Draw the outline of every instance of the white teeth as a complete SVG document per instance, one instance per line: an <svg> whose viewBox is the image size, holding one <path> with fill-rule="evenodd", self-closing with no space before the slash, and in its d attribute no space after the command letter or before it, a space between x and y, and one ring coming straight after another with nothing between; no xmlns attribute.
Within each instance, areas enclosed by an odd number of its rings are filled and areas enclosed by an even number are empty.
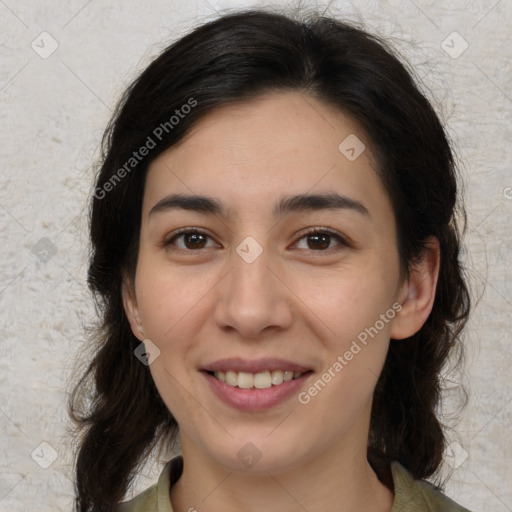
<svg viewBox="0 0 512 512"><path fill-rule="evenodd" d="M232 386L234 386L236 387L238 383L237 374L236 372L232 371L227 371L226 374L226 383Z"/></svg>
<svg viewBox="0 0 512 512"><path fill-rule="evenodd" d="M270 388L272 385L271 373L268 371L260 373L256 374L255 373L253 380L253 384L255 388L260 389Z"/></svg>
<svg viewBox="0 0 512 512"><path fill-rule="evenodd" d="M238 375L238 387L245 389L253 388L254 384L254 379L253 374L244 372L239 372Z"/></svg>
<svg viewBox="0 0 512 512"><path fill-rule="evenodd" d="M222 382L234 387L238 387L244 389L252 389L250 388L264 389L281 384L286 381L289 381L302 375L301 372L284 371L278 370L274 370L272 371L266 371L255 374L244 372L226 371L228 372L219 371L214 373L215 377Z"/></svg>
<svg viewBox="0 0 512 512"><path fill-rule="evenodd" d="M278 385L282 383L284 379L283 378L283 372L280 370L273 370L271 376L271 383L274 385Z"/></svg>

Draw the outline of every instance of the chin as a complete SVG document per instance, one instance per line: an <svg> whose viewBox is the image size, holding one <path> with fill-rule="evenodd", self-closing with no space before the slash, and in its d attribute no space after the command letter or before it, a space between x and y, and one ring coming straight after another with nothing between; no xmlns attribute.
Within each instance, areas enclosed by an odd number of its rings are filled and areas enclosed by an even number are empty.
<svg viewBox="0 0 512 512"><path fill-rule="evenodd" d="M269 433L261 436L254 435L244 436L237 439L233 439L229 446L219 444L210 452L210 456L219 464L231 471L237 472L260 473L279 473L293 468L299 464L306 454L297 451L297 446L300 445L300 441L294 442L289 437L286 441L283 439L271 439L265 437Z"/></svg>

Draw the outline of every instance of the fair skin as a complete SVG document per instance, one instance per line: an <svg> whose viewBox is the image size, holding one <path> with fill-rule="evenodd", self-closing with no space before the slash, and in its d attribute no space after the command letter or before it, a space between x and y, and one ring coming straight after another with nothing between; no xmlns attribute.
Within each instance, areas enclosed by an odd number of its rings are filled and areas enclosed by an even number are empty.
<svg viewBox="0 0 512 512"><path fill-rule="evenodd" d="M431 311L439 267L439 249L434 239L406 280L400 272L393 208L376 172L370 142L354 120L308 95L289 92L267 95L245 103L223 107L203 118L181 143L162 153L149 167L143 202L139 254L134 283L125 283L123 298L132 330L139 339L149 338L161 351L149 368L160 394L179 424L184 466L183 474L170 493L174 512L196 511L340 512L391 511L394 494L380 482L366 459L367 443L373 391L385 360L390 338L403 339L419 331ZM208 363L229 356L252 360L264 357L284 358L312 369L299 391L307 391L365 329L371 326L396 303L403 305L361 351L307 404L299 403L297 393L278 404L260 411L242 411L223 402L211 390L201 369ZM284 195L333 193L350 198L352 206L334 209L312 209L273 216L273 208ZM149 213L163 198L175 193L215 197L230 215L163 207ZM359 157L350 162L337 147L349 134L355 134L367 147ZM255 239L263 252L249 264L235 250L248 235ZM249 442L261 457L253 467L246 467L237 454ZM190 228L192 235L181 235L165 246L179 228ZM304 232L310 227L323 234L320 243ZM348 241L348 245L327 233L321 228L330 228Z"/></svg>

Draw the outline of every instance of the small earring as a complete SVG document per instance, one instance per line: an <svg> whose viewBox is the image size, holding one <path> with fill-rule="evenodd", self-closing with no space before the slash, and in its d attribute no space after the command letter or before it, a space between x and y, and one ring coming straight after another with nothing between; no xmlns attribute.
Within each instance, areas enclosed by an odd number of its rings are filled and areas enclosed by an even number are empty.
<svg viewBox="0 0 512 512"><path fill-rule="evenodd" d="M144 330L141 325L140 327L139 325L139 330L142 335L145 336Z"/></svg>

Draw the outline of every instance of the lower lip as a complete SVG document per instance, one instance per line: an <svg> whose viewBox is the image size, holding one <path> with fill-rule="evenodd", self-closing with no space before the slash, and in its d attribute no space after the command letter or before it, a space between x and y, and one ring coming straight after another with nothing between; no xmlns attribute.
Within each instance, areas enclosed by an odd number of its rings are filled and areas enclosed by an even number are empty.
<svg viewBox="0 0 512 512"><path fill-rule="evenodd" d="M243 411L258 411L267 409L277 405L283 402L298 392L308 378L312 375L312 371L307 372L297 378L278 385L273 385L269 388L263 389L252 388L246 389L231 386L219 380L209 373L202 371L214 393L226 404Z"/></svg>

